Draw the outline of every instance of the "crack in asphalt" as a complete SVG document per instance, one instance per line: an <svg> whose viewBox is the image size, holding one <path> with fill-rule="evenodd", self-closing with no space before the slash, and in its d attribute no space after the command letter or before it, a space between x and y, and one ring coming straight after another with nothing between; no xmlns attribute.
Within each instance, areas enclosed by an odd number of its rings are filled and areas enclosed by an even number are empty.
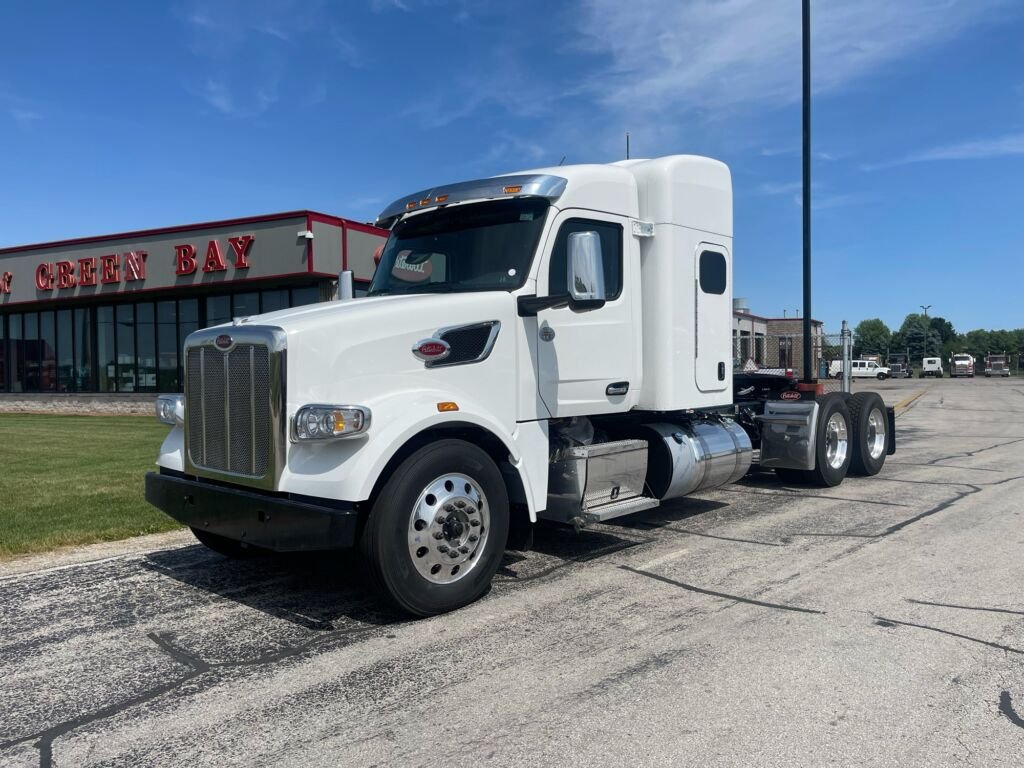
<svg viewBox="0 0 1024 768"><path fill-rule="evenodd" d="M1024 438L1017 438L984 447L971 451L957 453L947 456L938 458L926 463L934 466L941 461L957 458L971 458L981 453L1019 443L1024 442Z"/></svg>
<svg viewBox="0 0 1024 768"><path fill-rule="evenodd" d="M1024 611L999 608L971 606L943 603L909 598L905 598L906 602L918 605L952 608L957 609L1018 615L1024 616Z"/></svg>
<svg viewBox="0 0 1024 768"><path fill-rule="evenodd" d="M874 615L875 623L879 626L890 628L897 626L904 626L927 630L986 646L1009 653L1024 655L1024 650L986 640L928 625L904 621Z"/></svg>
<svg viewBox="0 0 1024 768"><path fill-rule="evenodd" d="M147 635L164 653L188 668L188 672L179 678L161 683L128 698L91 712L55 724L41 731L0 743L0 750L33 741L39 752L39 768L53 768L53 745L57 739L79 728L114 716L166 694L203 675L220 670L265 666L301 656L330 640L347 639L375 631L386 631L387 627L371 625L354 627L318 635L303 643L292 645L249 659L212 663L208 663L176 647L163 636L153 632Z"/></svg>
<svg viewBox="0 0 1024 768"><path fill-rule="evenodd" d="M824 615L825 611L800 607L767 602L721 592L710 590L687 584L647 571L624 565L618 565L620 569L649 578L696 593L766 608L803 613Z"/></svg>

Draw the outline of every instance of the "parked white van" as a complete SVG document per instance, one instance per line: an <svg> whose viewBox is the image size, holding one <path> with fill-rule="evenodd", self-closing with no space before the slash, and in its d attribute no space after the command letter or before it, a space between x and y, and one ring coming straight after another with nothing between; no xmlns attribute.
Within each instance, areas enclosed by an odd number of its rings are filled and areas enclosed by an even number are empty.
<svg viewBox="0 0 1024 768"><path fill-rule="evenodd" d="M881 381L887 378L892 374L890 368L881 365L873 360L851 360L851 376L855 378L876 378ZM829 376L833 378L841 378L843 373L843 365L841 360L837 360L830 363Z"/></svg>
<svg viewBox="0 0 1024 768"><path fill-rule="evenodd" d="M919 374L919 378L928 377L934 377L943 378L943 373L942 360L938 357L925 357L923 361L922 369Z"/></svg>

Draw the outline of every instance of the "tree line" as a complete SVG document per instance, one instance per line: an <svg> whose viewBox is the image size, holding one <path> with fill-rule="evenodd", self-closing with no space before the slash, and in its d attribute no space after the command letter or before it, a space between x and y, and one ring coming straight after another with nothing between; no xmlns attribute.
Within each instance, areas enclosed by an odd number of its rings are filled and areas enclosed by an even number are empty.
<svg viewBox="0 0 1024 768"><path fill-rule="evenodd" d="M854 329L854 358L875 354L886 358L889 354L904 353L909 354L910 361L918 362L924 357L940 357L946 362L953 353L971 353L980 363L988 353L1006 353L1013 362L1024 353L1024 327L1013 330L987 330L977 329L962 333L957 332L951 322L942 317L928 317L919 313L912 313L907 315L900 328L892 332L880 318L862 320Z"/></svg>

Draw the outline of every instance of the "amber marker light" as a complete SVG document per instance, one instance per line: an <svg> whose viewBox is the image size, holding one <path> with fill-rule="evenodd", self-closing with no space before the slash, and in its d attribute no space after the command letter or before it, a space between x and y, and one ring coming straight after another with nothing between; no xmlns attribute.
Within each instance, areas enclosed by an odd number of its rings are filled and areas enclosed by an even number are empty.
<svg viewBox="0 0 1024 768"><path fill-rule="evenodd" d="M459 407L456 402L447 401L437 403L437 410L440 412L445 412L458 411Z"/></svg>
<svg viewBox="0 0 1024 768"><path fill-rule="evenodd" d="M522 185L509 185L503 187L503 192L506 194L516 194L522 191Z"/></svg>
<svg viewBox="0 0 1024 768"><path fill-rule="evenodd" d="M444 203L448 200L449 196L449 195L445 194L443 195L439 195L435 197L435 202L438 203Z"/></svg>

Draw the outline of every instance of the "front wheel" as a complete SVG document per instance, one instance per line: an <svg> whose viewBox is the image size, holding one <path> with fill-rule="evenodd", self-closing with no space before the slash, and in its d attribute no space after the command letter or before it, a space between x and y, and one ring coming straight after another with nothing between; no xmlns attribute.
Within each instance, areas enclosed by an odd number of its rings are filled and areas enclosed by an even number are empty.
<svg viewBox="0 0 1024 768"><path fill-rule="evenodd" d="M884 373L878 373L877 376L878 381L882 381L886 379L886 374Z"/></svg>
<svg viewBox="0 0 1024 768"><path fill-rule="evenodd" d="M474 601L486 593L503 556L509 525L509 505L505 486L498 467L485 451L463 440L443 439L422 447L405 459L389 478L373 504L359 545L370 580L382 595L401 610L419 617L449 612Z"/></svg>

